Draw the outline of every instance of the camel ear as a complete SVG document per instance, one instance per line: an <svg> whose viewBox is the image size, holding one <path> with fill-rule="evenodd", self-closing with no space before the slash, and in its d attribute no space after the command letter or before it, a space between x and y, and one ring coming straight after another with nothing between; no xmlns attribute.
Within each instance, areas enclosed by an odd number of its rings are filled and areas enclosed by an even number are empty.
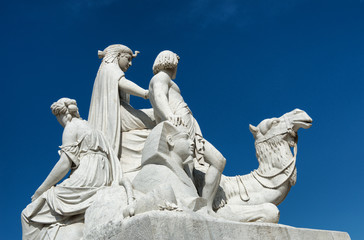
<svg viewBox="0 0 364 240"><path fill-rule="evenodd" d="M251 133L255 136L256 136L256 135L259 131L260 130L256 127L250 124L249 125L249 129Z"/></svg>

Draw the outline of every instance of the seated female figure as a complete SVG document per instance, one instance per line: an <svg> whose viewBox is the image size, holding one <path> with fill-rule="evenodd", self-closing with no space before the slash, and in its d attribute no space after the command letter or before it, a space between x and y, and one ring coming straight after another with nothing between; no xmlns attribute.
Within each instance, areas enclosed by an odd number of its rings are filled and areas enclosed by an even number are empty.
<svg viewBox="0 0 364 240"><path fill-rule="evenodd" d="M88 121L93 128L102 131L120 160L125 176L132 180L140 167L141 155L144 143L151 130L155 125L153 109L134 109L130 104L130 95L141 97L147 99L149 95L147 91L125 77L125 73L132 64L132 60L137 56L138 52L133 53L131 49L126 46L119 44L115 44L109 46L98 54L102 61L95 79L94 84L89 112Z"/></svg>
<svg viewBox="0 0 364 240"><path fill-rule="evenodd" d="M146 109L138 110L133 108L130 104L130 95L141 97L147 99L149 94L148 91L129 80L125 78L125 73L132 64L132 60L136 57L139 52L133 53L130 48L120 44L109 45L104 51L99 51L99 58L102 58L102 62L99 68L94 84L91 101L88 120L91 126L103 132L120 159L121 151L121 133L135 130L150 129L155 126L153 119L153 109Z"/></svg>
<svg viewBox="0 0 364 240"><path fill-rule="evenodd" d="M42 239L46 236L52 239L80 239L82 235L83 220L85 211L94 202L94 196L99 189L105 186L122 183L125 185L125 181L121 178L122 173L120 165L116 155L113 151L108 142L102 133L89 127L88 123L80 118L75 100L63 98L51 105L52 112L56 117L59 122L64 128L59 160L46 179L36 191L32 198L32 202L23 211L21 216L23 235L23 239ZM61 232L59 227L72 225L77 227L67 232L67 237L63 236L59 236ZM71 169L70 176L61 183L55 186ZM126 183L127 190L131 191Z"/></svg>

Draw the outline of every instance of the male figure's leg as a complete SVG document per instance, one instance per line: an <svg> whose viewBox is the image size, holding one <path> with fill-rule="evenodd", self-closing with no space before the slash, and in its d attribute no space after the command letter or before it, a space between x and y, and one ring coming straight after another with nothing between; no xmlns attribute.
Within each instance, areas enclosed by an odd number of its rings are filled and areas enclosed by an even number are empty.
<svg viewBox="0 0 364 240"><path fill-rule="evenodd" d="M217 190L219 186L222 173L226 164L226 160L220 152L210 143L205 139L205 147L204 160L210 165L205 175L205 186L203 187L202 196L204 198L207 200L207 207L212 211L212 206Z"/></svg>

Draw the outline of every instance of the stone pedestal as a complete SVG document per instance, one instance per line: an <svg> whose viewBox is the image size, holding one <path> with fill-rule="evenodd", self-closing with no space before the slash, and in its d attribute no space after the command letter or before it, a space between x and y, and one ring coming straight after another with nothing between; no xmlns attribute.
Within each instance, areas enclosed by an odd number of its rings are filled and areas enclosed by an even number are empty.
<svg viewBox="0 0 364 240"><path fill-rule="evenodd" d="M147 240L183 239L188 240L196 239L200 240L217 239L231 240L239 239L250 240L254 239L265 240L283 240L287 239L292 240L350 240L349 234L344 232L297 228L279 224L257 223L240 223L228 221L202 216L195 213L160 211L151 211L131 218L123 219L115 219L84 232L84 240L99 239L122 240L126 239Z"/></svg>

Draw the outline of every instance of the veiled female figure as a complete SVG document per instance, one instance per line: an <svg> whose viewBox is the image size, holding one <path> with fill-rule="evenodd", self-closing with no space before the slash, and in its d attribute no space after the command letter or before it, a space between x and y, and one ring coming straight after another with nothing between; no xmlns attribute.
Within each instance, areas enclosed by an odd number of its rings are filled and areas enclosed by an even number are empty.
<svg viewBox="0 0 364 240"><path fill-rule="evenodd" d="M155 126L153 109L146 109L138 110L133 108L130 104L130 94L147 99L148 97L148 91L140 87L131 81L125 78L125 73L132 64L132 59L138 55L138 50L134 53L127 47L121 44L109 45L105 50L99 52L99 58L102 58L102 62L99 68L94 84L89 113L88 121L91 126L103 132L121 161L124 172L132 171L140 165L141 152L144 146L144 143L151 129Z"/></svg>
<svg viewBox="0 0 364 240"><path fill-rule="evenodd" d="M84 214L87 208L93 203L96 192L103 187L121 183L126 187L127 191L131 192L131 186L126 184L122 178L122 173L120 164L116 156L102 132L92 129L85 120L80 119L75 99L62 98L51 106L52 112L57 118L59 122L64 128L59 160L46 179L36 191L32 197L32 202L23 211L21 216L23 235L23 240L28 239L81 239L83 226ZM61 183L55 186L71 169L70 176ZM63 226L69 227L66 232L59 229Z"/></svg>
<svg viewBox="0 0 364 240"><path fill-rule="evenodd" d="M95 128L103 131L116 153L120 156L120 150L121 132L125 132L137 129L148 129L152 128L156 125L151 118L153 109L141 110L134 109L130 104L130 95L141 97L147 99L148 97L148 91L140 87L131 81L125 78L125 73L132 64L132 59L136 57L139 52L137 50L135 54L126 46L118 44L108 46L104 51L99 51L99 57L103 59L99 69L95 81L91 101L88 121Z"/></svg>

